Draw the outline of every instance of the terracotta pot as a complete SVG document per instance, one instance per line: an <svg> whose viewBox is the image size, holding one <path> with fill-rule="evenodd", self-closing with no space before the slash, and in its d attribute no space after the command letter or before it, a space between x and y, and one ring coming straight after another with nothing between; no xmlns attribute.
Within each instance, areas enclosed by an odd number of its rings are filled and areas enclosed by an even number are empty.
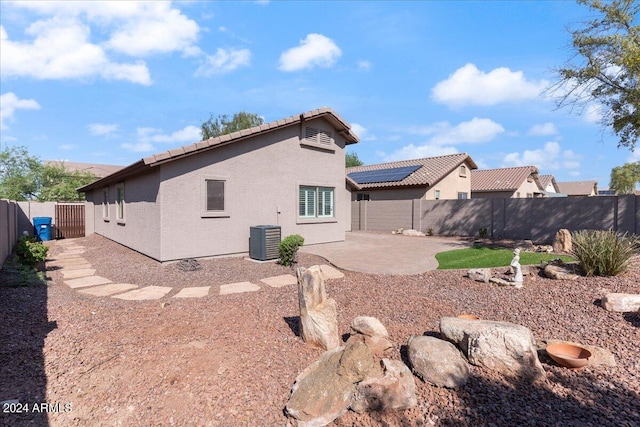
<svg viewBox="0 0 640 427"><path fill-rule="evenodd" d="M589 364L589 357L591 357L591 353L586 349L576 345L565 343L550 344L546 348L548 355L557 363L562 366L569 368L581 368Z"/></svg>
<svg viewBox="0 0 640 427"><path fill-rule="evenodd" d="M457 316L458 318L470 320L480 320L480 317L476 315L470 314L464 314Z"/></svg>

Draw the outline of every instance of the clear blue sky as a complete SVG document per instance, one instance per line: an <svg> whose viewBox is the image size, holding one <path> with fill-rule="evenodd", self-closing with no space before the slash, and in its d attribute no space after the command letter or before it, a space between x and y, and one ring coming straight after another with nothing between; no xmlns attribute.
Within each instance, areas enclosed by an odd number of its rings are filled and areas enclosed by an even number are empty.
<svg viewBox="0 0 640 427"><path fill-rule="evenodd" d="M322 2L318 1L196 2L88 2L2 1L0 5L1 146L22 145L39 158L126 165L150 154L199 141L199 125L213 113L255 112L270 121L328 105L350 123L362 141L351 148L366 164L467 151L482 169L531 164L560 181L597 179L600 187L607 187L611 167L640 159L640 154L617 148L617 138L597 124L598 106L589 106L581 113L558 109L542 92L556 78L552 70L571 58L569 28L576 28L589 17L589 10L571 1L542 1Z"/></svg>

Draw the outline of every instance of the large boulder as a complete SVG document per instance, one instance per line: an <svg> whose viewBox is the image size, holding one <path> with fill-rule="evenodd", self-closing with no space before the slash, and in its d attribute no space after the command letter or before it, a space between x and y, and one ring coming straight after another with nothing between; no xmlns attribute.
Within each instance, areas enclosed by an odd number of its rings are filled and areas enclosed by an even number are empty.
<svg viewBox="0 0 640 427"><path fill-rule="evenodd" d="M372 370L377 377L382 375L374 364L373 355L363 343L357 342L325 352L317 362L316 361L299 374L292 388L290 397L285 409L287 415L292 418L301 427L318 427L327 425L347 411L351 403L356 390L356 384L370 375Z"/></svg>
<svg viewBox="0 0 640 427"><path fill-rule="evenodd" d="M472 269L469 269L466 276L473 280L480 281L486 283L488 283L492 276L492 272L490 268L476 268Z"/></svg>
<svg viewBox="0 0 640 427"><path fill-rule="evenodd" d="M545 266L543 271L545 276L548 278L556 280L575 280L579 278L579 276L575 274L574 269L571 265L559 265L549 264Z"/></svg>
<svg viewBox="0 0 640 427"><path fill-rule="evenodd" d="M413 376L405 364L400 361L386 359L382 359L381 364L383 372L383 377L372 376L357 384L355 394L351 405L351 409L357 412L362 412L366 410L385 410L389 409L400 410L408 409L417 405L417 400L415 392L416 387Z"/></svg>
<svg viewBox="0 0 640 427"><path fill-rule="evenodd" d="M417 230L411 229L407 229L409 230L404 230L400 233L403 235L406 236L421 237L426 235L422 232Z"/></svg>
<svg viewBox="0 0 640 427"><path fill-rule="evenodd" d="M323 274L320 266L313 266L307 269L297 268L298 292L298 297L300 313L300 328L301 336L306 343L328 350L338 347L341 341L338 333L336 303L333 299L327 298Z"/></svg>
<svg viewBox="0 0 640 427"><path fill-rule="evenodd" d="M635 312L640 311L640 294L614 293L610 293L601 299L601 304L607 311L618 312Z"/></svg>
<svg viewBox="0 0 640 427"><path fill-rule="evenodd" d="M556 234L552 246L554 251L558 253L570 253L572 250L572 240L571 233L566 229L560 229Z"/></svg>
<svg viewBox="0 0 640 427"><path fill-rule="evenodd" d="M545 379L545 372L538 358L534 337L530 330L523 326L507 322L502 322L482 320L469 320L452 317L443 317L440 323L440 329L443 337L452 342L464 353L470 363L511 376L534 380Z"/></svg>
<svg viewBox="0 0 640 427"><path fill-rule="evenodd" d="M454 388L463 386L467 383L469 375L469 367L466 361L457 348L449 342L434 337L424 336L413 336L408 343L408 356L414 373L428 383L441 387Z"/></svg>

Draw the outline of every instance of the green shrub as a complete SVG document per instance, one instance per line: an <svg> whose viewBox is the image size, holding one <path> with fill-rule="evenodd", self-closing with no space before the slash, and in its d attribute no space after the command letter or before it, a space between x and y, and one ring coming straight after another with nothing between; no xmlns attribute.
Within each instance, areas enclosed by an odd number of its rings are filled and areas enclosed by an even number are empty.
<svg viewBox="0 0 640 427"><path fill-rule="evenodd" d="M480 228L479 231L479 237L482 238L486 238L488 234L488 229L486 228Z"/></svg>
<svg viewBox="0 0 640 427"><path fill-rule="evenodd" d="M593 230L581 230L572 233L572 253L579 262L582 269L587 276L614 276L626 271L629 265L630 259L635 255L639 253L640 247L638 237L634 235L620 234L613 231Z"/></svg>
<svg viewBox="0 0 640 427"><path fill-rule="evenodd" d="M23 236L18 239L15 251L21 262L26 265L33 266L46 260L46 256L48 251L48 247L41 243L36 241L35 236Z"/></svg>
<svg viewBox="0 0 640 427"><path fill-rule="evenodd" d="M297 250L302 246L304 242L304 238L300 235L294 234L286 237L280 242L279 247L279 263L286 266L291 266L295 262Z"/></svg>
<svg viewBox="0 0 640 427"><path fill-rule="evenodd" d="M428 228L426 232L426 233L428 236L432 236L434 235L434 231L433 228Z"/></svg>

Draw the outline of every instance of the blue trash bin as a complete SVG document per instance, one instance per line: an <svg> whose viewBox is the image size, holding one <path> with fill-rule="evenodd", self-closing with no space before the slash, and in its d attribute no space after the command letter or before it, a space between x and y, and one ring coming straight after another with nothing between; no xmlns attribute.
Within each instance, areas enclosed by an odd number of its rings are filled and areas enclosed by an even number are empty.
<svg viewBox="0 0 640 427"><path fill-rule="evenodd" d="M52 217L34 217L33 219L34 229L34 233L39 239L43 241L47 241L51 240L51 229Z"/></svg>

